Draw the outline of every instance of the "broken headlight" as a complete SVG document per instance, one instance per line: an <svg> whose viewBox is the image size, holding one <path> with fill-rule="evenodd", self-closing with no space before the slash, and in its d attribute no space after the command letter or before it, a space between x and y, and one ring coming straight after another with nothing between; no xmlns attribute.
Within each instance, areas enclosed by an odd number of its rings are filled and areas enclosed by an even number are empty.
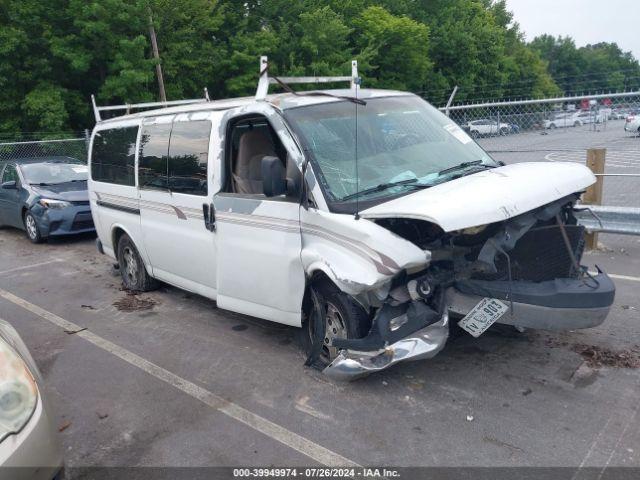
<svg viewBox="0 0 640 480"><path fill-rule="evenodd" d="M6 343L0 339L0 442L9 435L20 431L26 424L35 410L38 398L38 392L35 380L22 358Z"/></svg>
<svg viewBox="0 0 640 480"><path fill-rule="evenodd" d="M460 230L461 235L476 235L480 233L485 230L488 226L488 224L484 224L486 225L481 225L473 227L471 227Z"/></svg>

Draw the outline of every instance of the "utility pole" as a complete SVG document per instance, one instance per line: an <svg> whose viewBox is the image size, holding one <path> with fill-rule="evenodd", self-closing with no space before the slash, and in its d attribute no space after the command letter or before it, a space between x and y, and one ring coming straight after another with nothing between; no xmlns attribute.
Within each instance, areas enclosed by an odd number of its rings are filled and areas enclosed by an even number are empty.
<svg viewBox="0 0 640 480"><path fill-rule="evenodd" d="M161 102L166 102L166 96L163 75L159 53L154 25L151 10L149 7L149 30L153 53L154 58L156 61L156 71L158 83L160 98Z"/></svg>

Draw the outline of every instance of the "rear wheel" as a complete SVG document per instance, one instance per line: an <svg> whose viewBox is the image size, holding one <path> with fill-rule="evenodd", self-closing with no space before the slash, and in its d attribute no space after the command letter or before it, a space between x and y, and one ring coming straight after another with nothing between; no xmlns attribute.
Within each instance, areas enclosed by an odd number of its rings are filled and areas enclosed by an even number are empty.
<svg viewBox="0 0 640 480"><path fill-rule="evenodd" d="M159 283L149 275L134 243L128 235L124 234L120 237L118 244L118 257L119 269L125 289L132 291L146 292L157 288Z"/></svg>
<svg viewBox="0 0 640 480"><path fill-rule="evenodd" d="M42 242L43 238L40 231L35 218L33 214L29 211L24 213L23 221L24 225L27 236L31 242L36 244Z"/></svg>
<svg viewBox="0 0 640 480"><path fill-rule="evenodd" d="M317 284L314 288L323 312L324 334L321 340L322 344L317 358L313 366L322 369L331 363L337 356L339 352L337 348L330 345L331 341L336 338L346 338L351 339L364 337L368 333L370 326L369 314L350 296L342 292L334 285L328 281ZM314 347L314 338L317 326L317 316L311 311L304 323L301 332L303 348L308 357L312 352ZM312 306L309 310L314 310Z"/></svg>

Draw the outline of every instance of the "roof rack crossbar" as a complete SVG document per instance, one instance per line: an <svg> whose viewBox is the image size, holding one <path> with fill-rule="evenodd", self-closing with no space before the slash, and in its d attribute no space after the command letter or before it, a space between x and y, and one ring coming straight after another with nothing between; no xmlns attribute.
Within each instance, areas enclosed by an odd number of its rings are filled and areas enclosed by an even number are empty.
<svg viewBox="0 0 640 480"><path fill-rule="evenodd" d="M317 76L295 77L278 77L279 80L286 84L310 84L314 83L319 84L324 83L345 82L349 82L351 89L355 91L360 84L360 78L358 75L357 61L353 59L351 76ZM280 83L274 78L269 78L268 71L268 57L263 55L260 59L260 75L255 100L264 100L267 96L270 85Z"/></svg>
<svg viewBox="0 0 640 480"><path fill-rule="evenodd" d="M203 98L179 100L155 102L146 102L134 104L111 105L105 106L98 106L96 103L95 97L92 93L91 98L96 123L102 120L100 112L107 111L115 111L124 110L125 114L129 114L132 110L137 109L186 105L210 101L208 91L205 87Z"/></svg>

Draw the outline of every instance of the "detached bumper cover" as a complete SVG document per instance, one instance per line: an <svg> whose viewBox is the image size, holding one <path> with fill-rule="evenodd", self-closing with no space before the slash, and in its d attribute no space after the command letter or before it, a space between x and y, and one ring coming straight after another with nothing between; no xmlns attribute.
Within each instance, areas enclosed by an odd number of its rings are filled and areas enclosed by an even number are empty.
<svg viewBox="0 0 640 480"><path fill-rule="evenodd" d="M594 327L601 324L607 316L615 298L615 286L610 278L604 273L599 273L591 278L577 279L559 279L543 282L534 282L514 281L509 287L509 282L497 281L484 281L470 280L458 283L447 291L447 303L450 311L465 315L484 297L496 298L510 304L513 300L513 312L507 312L497 322L526 328L556 330L570 330Z"/></svg>
<svg viewBox="0 0 640 480"><path fill-rule="evenodd" d="M336 380L353 380L387 368L396 363L403 361L411 361L431 358L440 352L446 343L449 331L448 318L446 312L441 320L411 334L405 338L401 339L381 350L370 352L362 352L342 350L336 359L324 369L323 373Z"/></svg>

